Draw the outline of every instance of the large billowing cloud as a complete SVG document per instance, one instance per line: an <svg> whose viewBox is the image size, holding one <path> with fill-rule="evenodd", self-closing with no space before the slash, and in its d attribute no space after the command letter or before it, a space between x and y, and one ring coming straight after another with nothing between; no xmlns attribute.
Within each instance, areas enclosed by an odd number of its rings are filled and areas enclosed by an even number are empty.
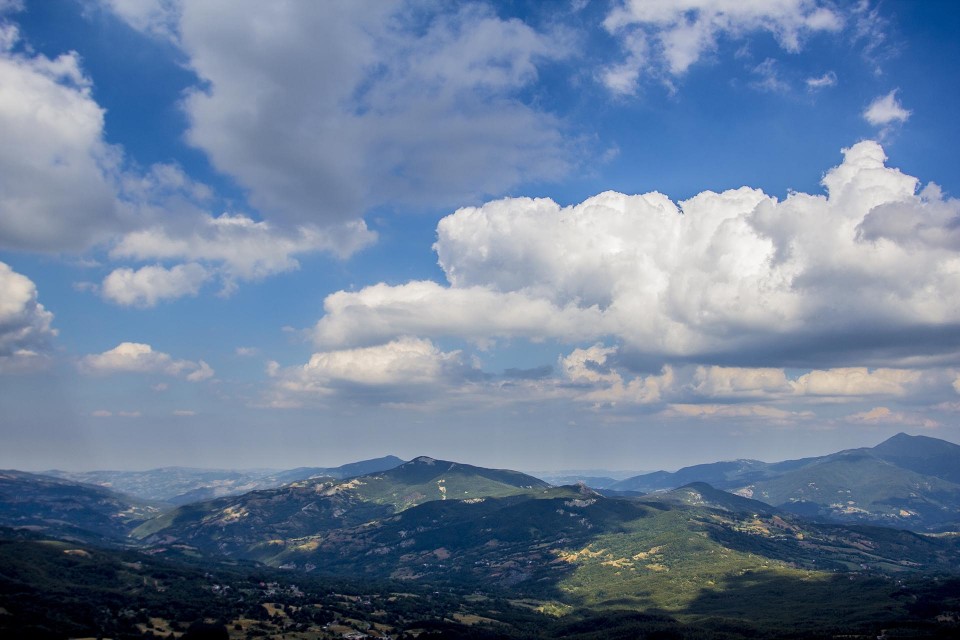
<svg viewBox="0 0 960 640"><path fill-rule="evenodd" d="M540 65L569 54L570 48L562 37L539 32L519 20L502 20L483 5L425 7L388 3L205 0L188 2L111 0L105 3L137 29L172 37L203 84L188 94L183 104L190 123L187 140L208 154L215 166L248 189L252 203L263 212L291 223L352 221L377 204L447 205L502 191L525 180L559 177L567 168L569 158L557 119L522 102L518 94L536 80Z"/></svg>
<svg viewBox="0 0 960 640"><path fill-rule="evenodd" d="M343 258L372 243L376 237L357 216L340 222L288 224L259 220L240 214L212 215L207 211L212 194L210 188L191 179L175 164L156 164L144 170L136 169L124 157L124 149L105 142L105 110L93 99L92 80L84 73L79 55L71 51L52 59L32 52L13 24L0 23L0 248L50 252L82 252L96 246L114 245L109 255L116 260L165 261L169 264L117 268L103 283L104 298L116 303L151 307L159 301L196 293L202 282L218 277L227 292L242 280L256 279L298 267L297 255L323 251ZM121 4L130 9L141 6L131 2ZM153 9L144 15L162 15Z"/></svg>
<svg viewBox="0 0 960 640"><path fill-rule="evenodd" d="M705 192L678 204L658 192L631 196L609 191L567 208L546 199L512 198L461 209L440 221L435 248L449 283L413 282L398 286L379 285L330 295L314 333L318 346L336 348L382 343L404 335L447 336L483 342L499 338L554 339L567 342L599 341L620 346L620 361L632 358L653 367L667 360L745 366L764 365L809 367L827 363L865 365L957 362L960 349L960 254L955 240L960 203L931 186L917 194L918 180L888 166L881 146L867 140L844 151L844 161L823 177L826 195L793 193L781 201L758 190L745 187L721 193Z"/></svg>
<svg viewBox="0 0 960 640"><path fill-rule="evenodd" d="M57 334L56 330L51 328L53 314L45 309L38 301L36 285L29 278L15 271L7 264L0 262L0 373L30 369L42 363L48 355L51 341Z"/></svg>
<svg viewBox="0 0 960 640"><path fill-rule="evenodd" d="M0 247L58 252L110 247L109 258L121 262L99 287L106 301L145 308L184 295L195 295L206 282L219 281L221 292L230 292L238 283L297 268L299 255L323 251L344 258L373 243L377 237L361 219L370 209L386 203L395 206L449 205L501 192L524 181L562 176L572 160L558 118L526 103L520 95L536 81L540 66L569 55L571 47L563 36L539 32L519 20L502 20L486 6L416 8L385 3L326 2L322 3L149 0L104 0L103 4L138 30L173 41L199 80L181 101L188 120L187 140L207 154L214 166L245 189L252 212L211 213L212 190L191 180L177 165L161 164L138 170L124 156L124 149L105 143L105 110L93 99L92 84L74 51L53 59L33 54L11 23L0 28Z"/></svg>
<svg viewBox="0 0 960 640"><path fill-rule="evenodd" d="M17 54L13 50L19 39L15 25L0 24L0 137L0 247L36 250L75 250L84 248L124 226L123 208L116 198L117 152L104 142L104 112L91 96L91 83L81 68L78 54L71 52L52 59L42 55Z"/></svg>
<svg viewBox="0 0 960 640"><path fill-rule="evenodd" d="M843 18L834 10L814 0L780 0L768 2L745 2L741 0L623 0L615 5L603 23L607 30L619 38L625 52L624 60L604 70L601 79L613 93L630 94L637 90L640 78L645 74L657 76L681 76L704 55L715 50L719 39L726 37L739 37L752 32L767 32L773 35L784 51L798 52L805 37L819 31L838 31L843 25Z"/></svg>
<svg viewBox="0 0 960 640"><path fill-rule="evenodd" d="M80 370L86 373L102 375L124 373L156 374L183 378L194 383L208 379L214 376L214 370L204 361L175 360L168 354L154 350L149 344L124 342L114 348L99 354L89 354L80 361Z"/></svg>

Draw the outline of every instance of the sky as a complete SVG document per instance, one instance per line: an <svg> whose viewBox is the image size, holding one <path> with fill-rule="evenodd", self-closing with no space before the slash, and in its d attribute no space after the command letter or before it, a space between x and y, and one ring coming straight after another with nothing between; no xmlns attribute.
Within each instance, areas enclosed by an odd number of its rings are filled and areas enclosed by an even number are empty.
<svg viewBox="0 0 960 640"><path fill-rule="evenodd" d="M389 454L433 457L522 470L578 469L653 470L732 458L779 460L873 445L901 431L960 442L960 50L960 5L950 0L607 0L463 2L345 2L202 0L0 0L0 468L139 469L173 465L231 468L325 466Z"/></svg>

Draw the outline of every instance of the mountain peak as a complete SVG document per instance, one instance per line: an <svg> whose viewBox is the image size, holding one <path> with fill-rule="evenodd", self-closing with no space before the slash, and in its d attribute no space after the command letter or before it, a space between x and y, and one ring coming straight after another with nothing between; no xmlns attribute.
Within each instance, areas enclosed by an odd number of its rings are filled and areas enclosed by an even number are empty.
<svg viewBox="0 0 960 640"><path fill-rule="evenodd" d="M411 464L426 465L434 465L439 461L435 459L428 456L420 456L415 458L410 461Z"/></svg>
<svg viewBox="0 0 960 640"><path fill-rule="evenodd" d="M895 435L889 438L882 444L889 443L891 444L901 442L909 442L921 437L911 435L904 432L900 432Z"/></svg>
<svg viewBox="0 0 960 640"><path fill-rule="evenodd" d="M888 462L918 473L935 476L960 485L960 446L953 443L932 437L900 433L870 449L872 454Z"/></svg>
<svg viewBox="0 0 960 640"><path fill-rule="evenodd" d="M945 451L955 451L959 449L958 445L940 439L919 435L912 435L900 432L872 448L876 452L883 452L898 453L902 455L928 455L934 453L941 453Z"/></svg>

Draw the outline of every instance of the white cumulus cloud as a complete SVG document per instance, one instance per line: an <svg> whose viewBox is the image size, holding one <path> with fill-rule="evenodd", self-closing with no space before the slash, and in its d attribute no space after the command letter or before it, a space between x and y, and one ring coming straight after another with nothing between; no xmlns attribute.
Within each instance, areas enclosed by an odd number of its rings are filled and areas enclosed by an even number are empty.
<svg viewBox="0 0 960 640"><path fill-rule="evenodd" d="M54 57L16 53L12 49L18 38L15 26L7 25L0 50L0 207L0 246L41 251L81 250L105 238L114 230L123 226L125 215L116 195L117 151L104 142L104 111L92 98L90 81L81 68L79 56L73 51Z"/></svg>
<svg viewBox="0 0 960 640"><path fill-rule="evenodd" d="M881 127L888 126L895 123L902 123L909 119L912 112L903 107L897 97L897 90L892 90L891 92L872 101L863 114L864 119L872 125Z"/></svg>
<svg viewBox="0 0 960 640"><path fill-rule="evenodd" d="M902 396L906 394L910 386L921 381L921 372L912 370L879 368L871 371L864 367L851 367L826 370L816 370L803 375L791 383L795 393L807 395L824 396L866 396L877 395Z"/></svg>
<svg viewBox="0 0 960 640"><path fill-rule="evenodd" d="M614 5L604 22L605 29L620 39L627 58L607 69L601 77L609 90L621 94L635 93L642 74L680 76L704 56L716 50L720 39L744 37L754 32L769 32L786 52L800 51L804 39L813 33L822 31L835 32L843 27L843 18L838 12L821 3L811 0L780 0L776 2L746 2L734 0L623 0Z"/></svg>
<svg viewBox="0 0 960 640"><path fill-rule="evenodd" d="M161 300L197 293L202 267L210 278L219 278L228 293L242 280L256 279L297 268L299 255L322 251L343 258L372 243L377 236L366 228L358 210L301 223L278 220L270 206L251 215L235 214L210 215L209 209L214 195L211 188L192 179L176 164L161 163L142 169L126 158L122 147L105 142L105 109L94 100L93 84L76 52L69 51L53 58L34 52L29 42L22 42L15 24L3 23L0 32L0 248L32 251L81 253L95 247L113 246L110 256L115 261L166 262L162 265L124 266L109 276L103 296L120 304L149 307ZM151 32L173 35L171 17L179 16L179 3L173 0L143 3L132 0L116 0L112 6L138 27ZM289 169L305 184L313 184L312 168ZM305 145L298 151L300 160L314 156ZM262 141L248 141L252 147L263 150ZM275 166L275 161L263 156L264 165Z"/></svg>
<svg viewBox="0 0 960 640"><path fill-rule="evenodd" d="M106 375L120 373L157 374L184 378L193 382L210 379L215 373L205 361L174 360L169 354L155 351L149 344L124 342L114 348L99 354L90 354L80 360L80 368L85 373Z"/></svg>
<svg viewBox="0 0 960 640"><path fill-rule="evenodd" d="M676 381L673 367L665 366L659 375L634 376L619 369L611 361L617 350L598 344L586 349L575 349L567 356L560 358L560 370L566 379L581 389L567 388L565 395L581 402L588 402L598 406L602 405L631 404L650 404L659 402L664 394L672 389ZM540 389L553 392L553 389Z"/></svg>
<svg viewBox="0 0 960 640"><path fill-rule="evenodd" d="M647 404L661 402L680 404L753 401L790 404L855 403L866 398L882 396L894 400L913 394L935 390L938 394L951 378L950 369L934 369L922 370L855 367L820 369L789 375L783 368L765 367L734 367L693 365L667 366L657 375L635 374L618 361L621 357L617 348L598 345L585 349L575 349L567 356L560 358L560 371L569 383L570 397L583 401Z"/></svg>
<svg viewBox="0 0 960 640"><path fill-rule="evenodd" d="M593 384L602 383L616 383L622 381L620 375L607 365L607 360L611 355L616 353L617 349L597 344L585 349L575 349L568 355L560 359L560 368L564 375L572 382Z"/></svg>
<svg viewBox="0 0 960 640"><path fill-rule="evenodd" d="M747 187L720 193L706 191L678 204L658 192L632 196L608 191L575 206L561 207L549 199L509 198L459 210L439 222L435 247L448 284L420 281L394 286L383 284L329 295L313 334L319 346L335 348L383 343L404 335L459 337L477 342L500 338L618 343L625 354L653 361L680 357L693 362L751 366L764 359L780 366L804 366L825 361L892 364L902 358L935 357L956 359L960 346L960 247L948 242L960 204L929 188L917 194L918 180L888 166L881 145L867 140L844 151L844 161L823 177L826 194L791 193L784 201ZM897 226L884 221L891 211L916 224Z"/></svg>
<svg viewBox="0 0 960 640"><path fill-rule="evenodd" d="M211 264L220 275L228 290L239 280L254 280L300 267L295 255L322 251L345 257L372 243L377 236L360 220L324 228L313 225L284 227L238 214L225 214L215 217L208 214L201 214L178 225L156 225L126 234L110 252L114 259L203 261Z"/></svg>
<svg viewBox="0 0 960 640"><path fill-rule="evenodd" d="M116 269L105 278L100 289L103 297L117 304L125 306L152 307L162 300L173 299L188 295L196 296L203 284L209 279L211 274L199 264L191 263L179 265L169 269L156 265L143 267L135 271L129 268Z"/></svg>
<svg viewBox="0 0 960 640"><path fill-rule="evenodd" d="M52 340L57 335L57 331L51 327L54 315L38 302L38 295L35 283L27 277L15 271L6 263L0 262L0 372L11 372L31 369L43 363L49 355Z"/></svg>
<svg viewBox="0 0 960 640"><path fill-rule="evenodd" d="M894 424L914 427L929 428L936 428L941 425L935 420L918 415L892 410L887 407L881 406L865 411L852 414L846 417L845 421L857 424Z"/></svg>
<svg viewBox="0 0 960 640"><path fill-rule="evenodd" d="M330 224L355 220L367 210L380 204L443 205L502 191L526 180L560 177L571 163L558 119L524 103L519 94L536 82L541 66L571 53L571 46L561 34L538 32L520 20L504 20L483 4L418 6L388 3L203 0L158 0L136 3L129 0L104 0L104 4L137 29L172 39L203 84L187 93L183 105L189 121L187 141L204 151L219 170L235 178L250 194L251 201L263 214L294 224Z"/></svg>
<svg viewBox="0 0 960 640"><path fill-rule="evenodd" d="M326 351L314 353L305 365L283 369L272 362L271 376L277 378L271 403L277 406L294 406L311 397L344 396L358 395L383 401L402 398L407 401L417 389L430 393L451 385L462 383L478 373L471 364L467 363L460 351L444 352L429 340L404 337L378 346Z"/></svg>
<svg viewBox="0 0 960 640"><path fill-rule="evenodd" d="M791 387L784 370L775 368L758 368L724 367L715 366L709 367L699 366L696 370L693 382L693 389L697 395L708 397L740 398L759 397L789 393Z"/></svg>
<svg viewBox="0 0 960 640"><path fill-rule="evenodd" d="M176 40L176 25L179 2L178 0L101 0L102 3L124 19L135 29L173 40Z"/></svg>

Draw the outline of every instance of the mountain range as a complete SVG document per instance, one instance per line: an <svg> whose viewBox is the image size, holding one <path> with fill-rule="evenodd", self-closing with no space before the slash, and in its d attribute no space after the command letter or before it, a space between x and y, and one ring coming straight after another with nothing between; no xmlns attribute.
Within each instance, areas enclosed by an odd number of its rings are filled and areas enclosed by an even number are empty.
<svg viewBox="0 0 960 640"><path fill-rule="evenodd" d="M955 529L960 521L960 446L927 436L913 436L900 433L872 448L861 448L842 451L825 456L771 463L754 460L736 460L697 465L671 472L661 471L625 479L607 487L611 493L646 494L669 490L691 482L705 482L716 488L759 500L787 511L824 521L886 525L919 531Z"/></svg>
<svg viewBox="0 0 960 640"><path fill-rule="evenodd" d="M284 568L381 579L510 587L542 596L570 589L594 603L604 602L611 591L622 595L643 591L642 584L661 582L658 592L676 592L676 578L723 580L733 568L805 576L812 571L866 570L893 573L956 567L960 558L955 538L936 538L888 528L819 524L765 503L698 483L643 497L607 497L583 485L555 487L523 474L420 457L386 472L339 481L309 480L278 488L181 507L142 524L131 534L156 553L187 549L257 561ZM664 606L666 602L644 601L645 606Z"/></svg>
<svg viewBox="0 0 960 640"><path fill-rule="evenodd" d="M547 615L571 620L556 636L594 637L572 621L639 612L663 617L642 624L753 625L753 635L785 625L835 629L868 628L879 619L906 619L904 587L960 574L958 446L933 438L900 434L879 445L814 458L773 463L746 460L722 462L638 476L619 482L620 490L594 489L583 483L559 487L517 471L485 468L423 456L392 466L397 458L383 458L332 469L299 469L260 476L265 483L294 478L282 485L183 504L152 503L104 487L18 471L0 472L0 528L0 538L29 536L126 549L175 566L229 562L239 572L235 589L243 589L245 567L267 567L321 580L333 579L398 584L397 592L476 594L527 604L535 616ZM0 572L0 611L9 610L5 593L46 592L11 552L7 573ZM490 637L502 636L505 604L479 606L459 615L489 629ZM929 607L937 633L949 634L960 618L947 589ZM29 540L16 543L52 566L60 562ZM91 547L67 546L61 553L93 558ZM513 629L518 636L541 637L540 631ZM155 478L178 478L167 470L154 470ZM128 557L116 566L140 566ZM464 622L454 635L469 635ZM55 582L52 568L42 584ZM157 569L162 576L180 569ZM353 621L368 615L353 611Z"/></svg>

